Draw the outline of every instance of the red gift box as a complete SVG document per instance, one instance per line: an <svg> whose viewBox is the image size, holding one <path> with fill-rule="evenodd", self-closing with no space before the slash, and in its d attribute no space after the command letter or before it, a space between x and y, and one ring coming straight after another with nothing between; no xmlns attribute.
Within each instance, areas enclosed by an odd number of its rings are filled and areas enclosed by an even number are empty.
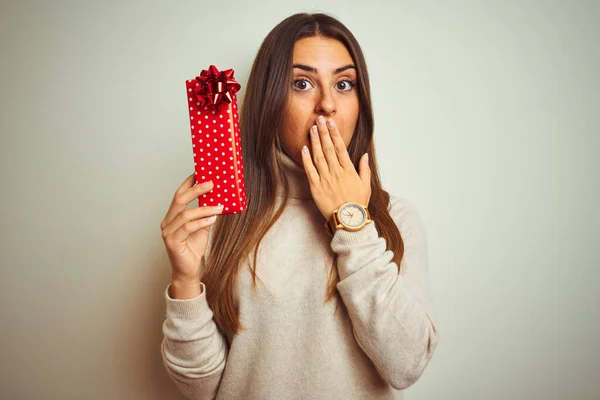
<svg viewBox="0 0 600 400"><path fill-rule="evenodd" d="M214 189L198 198L198 206L211 206L224 205L222 214L237 214L246 210L246 198L244 174L236 92L241 88L240 84L234 80L232 69L220 71L212 64L208 70L203 70L199 76L186 82L196 183L201 183L212 180Z"/></svg>

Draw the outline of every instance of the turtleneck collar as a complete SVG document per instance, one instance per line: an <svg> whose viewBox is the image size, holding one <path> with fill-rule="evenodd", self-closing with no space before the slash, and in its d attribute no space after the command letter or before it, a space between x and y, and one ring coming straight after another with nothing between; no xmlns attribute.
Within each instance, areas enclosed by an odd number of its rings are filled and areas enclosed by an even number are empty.
<svg viewBox="0 0 600 400"><path fill-rule="evenodd" d="M288 197L303 200L312 200L312 195L310 191L310 186L303 165L298 164L282 150L277 149L276 152L277 159L282 170L283 177L288 180L290 188L290 192ZM279 196L283 196L283 188L281 183L279 186Z"/></svg>

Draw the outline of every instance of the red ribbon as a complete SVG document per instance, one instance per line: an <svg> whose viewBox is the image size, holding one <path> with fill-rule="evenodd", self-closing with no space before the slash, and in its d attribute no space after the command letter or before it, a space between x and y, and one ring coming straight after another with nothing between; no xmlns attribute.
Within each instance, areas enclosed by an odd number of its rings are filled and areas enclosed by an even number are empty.
<svg viewBox="0 0 600 400"><path fill-rule="evenodd" d="M193 91L201 107L209 106L217 112L219 112L222 105L227 104L231 104L233 100L233 94L240 90L241 86L234 78L234 73L233 69L219 71L214 65L210 65L209 70L202 70L200 75L196 77L197 84Z"/></svg>

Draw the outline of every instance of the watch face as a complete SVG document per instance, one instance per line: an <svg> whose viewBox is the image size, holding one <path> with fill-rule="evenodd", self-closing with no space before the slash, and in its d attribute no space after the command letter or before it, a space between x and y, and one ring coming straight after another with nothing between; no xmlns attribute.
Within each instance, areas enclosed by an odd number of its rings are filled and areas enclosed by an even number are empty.
<svg viewBox="0 0 600 400"><path fill-rule="evenodd" d="M364 223L367 217L362 207L355 203L348 203L339 209L339 216L342 222L347 225L353 227L357 227Z"/></svg>

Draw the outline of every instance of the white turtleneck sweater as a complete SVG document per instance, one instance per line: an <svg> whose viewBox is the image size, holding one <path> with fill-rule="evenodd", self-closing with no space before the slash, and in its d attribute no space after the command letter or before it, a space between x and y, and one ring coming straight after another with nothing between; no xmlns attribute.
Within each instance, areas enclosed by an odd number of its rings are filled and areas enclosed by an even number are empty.
<svg viewBox="0 0 600 400"><path fill-rule="evenodd" d="M265 236L258 251L257 290L252 289L252 272L245 267L240 270L235 301L240 311L241 322L248 329L232 337L225 337L218 330L206 299L204 283L200 282L202 293L195 298L183 300L171 299L168 285L165 291L166 313L161 350L167 371L188 399L245 399L403 399L401 390L411 385L421 376L437 345L439 334L432 316L428 274L427 242L422 220L414 205L401 197L390 196L391 214L401 233L405 246L400 275L383 238L379 237L374 222L355 232L339 230L331 237L324 231L324 220L312 198L304 169L284 153L277 153L292 189L286 210ZM332 257L337 252L337 267L340 280L337 287L345 307L335 308L335 301L324 304Z"/></svg>

